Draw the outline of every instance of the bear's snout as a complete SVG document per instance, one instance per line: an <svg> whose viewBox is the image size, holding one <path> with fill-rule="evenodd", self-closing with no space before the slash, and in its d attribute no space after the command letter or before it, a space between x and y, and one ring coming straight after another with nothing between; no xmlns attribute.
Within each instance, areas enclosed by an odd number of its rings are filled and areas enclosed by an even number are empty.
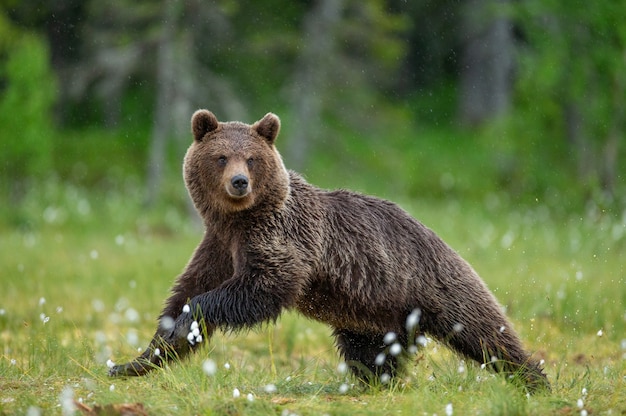
<svg viewBox="0 0 626 416"><path fill-rule="evenodd" d="M249 181L248 177L242 174L237 174L231 178L230 185L228 188L228 192L231 196L236 197L242 197L248 194L249 190Z"/></svg>

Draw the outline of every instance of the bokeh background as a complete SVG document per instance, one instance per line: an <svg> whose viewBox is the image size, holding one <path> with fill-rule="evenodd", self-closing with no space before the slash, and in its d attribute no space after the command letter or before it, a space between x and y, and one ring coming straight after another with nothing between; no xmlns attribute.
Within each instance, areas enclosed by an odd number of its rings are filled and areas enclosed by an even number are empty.
<svg viewBox="0 0 626 416"><path fill-rule="evenodd" d="M396 200L453 199L466 203L542 204L557 211L576 212L593 209L621 216L624 205L626 93L626 3L617 1L469 0L465 1L341 0L292 1L178 0L174 1L4 0L0 1L0 220L5 227L33 228L42 222L64 222L90 213L116 217L122 212L152 212L164 207L171 216L188 217L191 212L180 174L182 157L191 139L188 120L196 108L209 108L222 120L256 121L270 110L280 116L284 126L278 144L288 167L303 172L310 181L326 188L347 187Z"/></svg>

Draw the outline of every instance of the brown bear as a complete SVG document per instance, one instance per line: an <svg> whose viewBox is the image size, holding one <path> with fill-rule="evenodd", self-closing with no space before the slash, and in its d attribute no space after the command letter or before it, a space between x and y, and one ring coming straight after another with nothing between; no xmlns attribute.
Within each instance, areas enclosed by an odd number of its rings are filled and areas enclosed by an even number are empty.
<svg viewBox="0 0 626 416"><path fill-rule="evenodd" d="M206 227L204 236L184 271L177 279L159 319L159 326L148 348L135 361L111 367L111 376L142 375L172 358L185 356L216 329L237 330L276 320L284 309L295 309L307 317L327 323L332 327L339 351L354 374L368 383L393 377L427 333L462 354L497 371L515 375L531 390L550 386L539 365L525 350L498 303L474 270L433 232L392 202L343 190L328 191L312 186L296 173L287 170L274 144L280 128L280 119L271 112L252 125L235 122L221 122L208 110L198 110L192 117L193 141L184 159L184 178L189 193Z"/></svg>

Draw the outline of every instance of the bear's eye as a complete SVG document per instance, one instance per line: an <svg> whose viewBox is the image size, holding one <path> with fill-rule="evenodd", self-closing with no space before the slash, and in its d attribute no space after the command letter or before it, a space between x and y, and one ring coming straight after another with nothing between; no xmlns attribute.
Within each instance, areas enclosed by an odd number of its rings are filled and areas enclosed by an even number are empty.
<svg viewBox="0 0 626 416"><path fill-rule="evenodd" d="M252 167L252 166L254 162L254 158L251 157L247 159L247 163L248 167Z"/></svg>
<svg viewBox="0 0 626 416"><path fill-rule="evenodd" d="M226 156L220 156L217 161L220 166L225 166L227 161L227 160Z"/></svg>

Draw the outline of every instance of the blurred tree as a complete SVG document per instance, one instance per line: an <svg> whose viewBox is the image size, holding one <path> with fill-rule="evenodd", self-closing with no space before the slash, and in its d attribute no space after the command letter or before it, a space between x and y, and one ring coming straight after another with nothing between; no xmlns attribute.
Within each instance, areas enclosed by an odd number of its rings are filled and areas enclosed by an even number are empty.
<svg viewBox="0 0 626 416"><path fill-rule="evenodd" d="M513 76L514 57L513 24L504 13L505 9L499 6L508 3L508 0L469 0L462 6L463 20L461 35L463 39L459 84L459 111L460 121L466 125L480 125L498 116L506 113L510 105Z"/></svg>
<svg viewBox="0 0 626 416"><path fill-rule="evenodd" d="M52 128L51 117L56 91L56 82L49 65L49 54L45 42L38 36L25 30L16 28L6 19L4 14L0 14L0 129L3 138L0 142L0 178L2 182L2 189L12 203L19 204L32 182L47 176L52 165Z"/></svg>
<svg viewBox="0 0 626 416"><path fill-rule="evenodd" d="M389 10L384 0L346 1L318 0L313 2L303 21L300 52L296 60L291 79L290 92L291 126L287 151L291 166L302 170L315 143L329 133L320 119L338 120L339 124L348 124L360 131L368 131L383 116L382 95L392 89L395 84L394 72L398 71L406 46L406 41L400 37L409 27L408 19Z"/></svg>
<svg viewBox="0 0 626 416"><path fill-rule="evenodd" d="M619 145L623 143L626 127L626 32L624 24L626 20L626 3L609 0L596 1L592 7L580 1L553 0L548 2L536 0L527 0L516 5L518 21L528 41L520 56L521 64L517 93L517 109L519 142L523 143L529 137L536 137L544 148L560 138L568 145L560 147L561 157L574 161L580 178L589 192L599 188L610 195L614 193L618 173L617 166L618 155L625 152Z"/></svg>
<svg viewBox="0 0 626 416"><path fill-rule="evenodd" d="M84 60L73 68L74 75L71 89L77 97L85 96L90 88L95 88L104 104L106 125L117 125L123 98L134 79L152 86L154 105L152 112L152 124L146 175L146 189L145 202L151 206L157 199L161 190L168 143L175 138L185 139L175 146L180 157L187 142L190 116L194 108L209 105L216 109L223 109L227 116L239 118L246 112L227 80L214 74L205 59L212 57L228 28L228 22L218 7L209 7L198 0L154 2L146 0L140 1L117 0L110 2L90 2L84 32L86 38L91 40L90 47L85 49Z"/></svg>

